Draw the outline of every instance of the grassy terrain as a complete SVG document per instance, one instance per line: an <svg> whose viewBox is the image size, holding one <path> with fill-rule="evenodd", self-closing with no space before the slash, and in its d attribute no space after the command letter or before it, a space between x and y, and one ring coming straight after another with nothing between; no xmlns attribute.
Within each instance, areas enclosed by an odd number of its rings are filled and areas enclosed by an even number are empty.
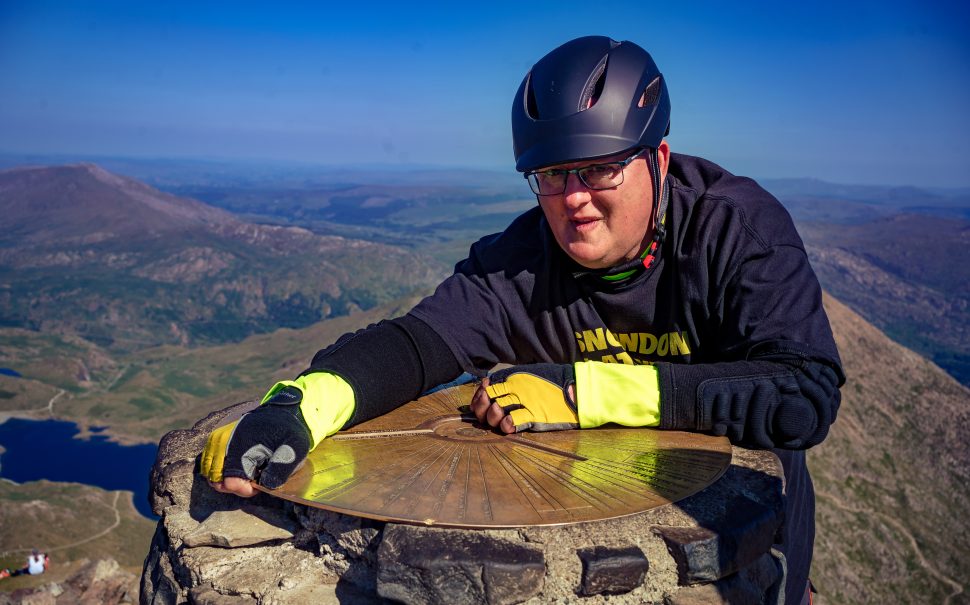
<svg viewBox="0 0 970 605"><path fill-rule="evenodd" d="M283 329L269 334L254 335L236 344L196 348L165 346L119 355L76 339L72 340L18 329L0 328L0 367L13 368L23 375L19 378L0 375L0 390L13 395L0 399L0 411L35 417L48 417L51 409L57 418L74 421L85 427L92 425L107 426L106 434L123 442L155 442L169 430L188 427L208 412L241 401L259 397L277 380L292 378L307 366L314 353L346 333L388 317L403 314L418 299L404 299L393 304L335 319L298 330ZM66 392L49 407L50 400L62 389Z"/></svg>
<svg viewBox="0 0 970 605"><path fill-rule="evenodd" d="M136 253L128 251L128 267L118 268L103 264L99 259L122 251L90 250L91 261L41 267L30 261L46 254L39 250L24 251L12 262L0 268L0 312L7 326L79 335L90 342L119 351L130 351L160 344L213 344L238 341L252 334L284 327L302 327L324 319L395 300L418 288L428 287L446 273L443 264L430 265L423 259L400 249L334 242L333 248L322 252L317 245L301 251L297 242L288 242L290 250L272 251L229 239L220 244L182 250L167 246L154 247L144 243Z"/></svg>

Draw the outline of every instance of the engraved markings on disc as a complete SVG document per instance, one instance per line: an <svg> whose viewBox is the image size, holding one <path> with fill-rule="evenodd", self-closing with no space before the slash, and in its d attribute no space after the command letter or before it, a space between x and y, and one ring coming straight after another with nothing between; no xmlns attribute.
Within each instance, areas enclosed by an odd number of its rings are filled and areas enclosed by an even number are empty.
<svg viewBox="0 0 970 605"><path fill-rule="evenodd" d="M384 415L326 439L308 457L306 463L280 488L268 493L305 504L374 519L453 527L483 528L565 524L631 515L689 496L714 482L730 464L731 447L725 438L654 429L608 428L504 435L479 427L471 416L461 414L474 389L474 385L461 385L428 395Z"/></svg>

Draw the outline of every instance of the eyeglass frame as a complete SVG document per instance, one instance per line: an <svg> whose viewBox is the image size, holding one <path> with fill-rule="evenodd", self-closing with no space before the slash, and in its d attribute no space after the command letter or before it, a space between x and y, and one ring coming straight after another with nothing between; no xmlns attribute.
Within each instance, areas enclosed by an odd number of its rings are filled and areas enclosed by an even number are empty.
<svg viewBox="0 0 970 605"><path fill-rule="evenodd" d="M611 189L623 184L625 177L624 171L626 167L636 159L649 148L644 147L629 157L621 161L592 164L572 169L553 169L564 175L562 190L554 193L541 193L535 190L540 187L536 175L545 172L550 172L550 169L538 170L531 171L523 174L534 194L542 196L559 195L565 192L568 184L568 179L570 174L575 174L582 184L590 190L599 191ZM618 183L613 184L608 187L597 187L591 186L583 175L583 171L604 166L612 166L618 164L620 171L620 179Z"/></svg>

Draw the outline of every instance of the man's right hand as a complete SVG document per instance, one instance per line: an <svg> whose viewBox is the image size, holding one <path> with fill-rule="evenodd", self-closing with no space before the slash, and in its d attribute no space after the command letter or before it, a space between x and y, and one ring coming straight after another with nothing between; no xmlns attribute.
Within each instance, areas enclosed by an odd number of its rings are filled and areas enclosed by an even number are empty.
<svg viewBox="0 0 970 605"><path fill-rule="evenodd" d="M260 406L236 422L218 428L210 434L201 457L200 472L217 491L248 497L255 495L254 482L272 489L281 486L304 460L311 449L349 422L355 409L355 395L349 384L338 376L325 372L303 374L294 381L282 381L273 386L263 399Z"/></svg>
<svg viewBox="0 0 970 605"><path fill-rule="evenodd" d="M282 485L305 458L312 445L311 435L300 409L301 392L293 387L285 387L275 393L259 407L242 417L239 421L220 427L211 433L202 454L200 472L217 491L249 497L257 492L252 482L274 489Z"/></svg>

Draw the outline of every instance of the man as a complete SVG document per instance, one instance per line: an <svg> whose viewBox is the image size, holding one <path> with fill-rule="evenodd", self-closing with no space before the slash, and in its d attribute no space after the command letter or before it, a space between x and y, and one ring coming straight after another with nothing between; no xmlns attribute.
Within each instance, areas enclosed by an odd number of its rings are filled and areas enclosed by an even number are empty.
<svg viewBox="0 0 970 605"><path fill-rule="evenodd" d="M484 377L470 404L478 419L504 432L589 428L608 423L710 432L747 447L775 449L786 471L787 518L782 548L788 559L787 603L800 603L805 596L814 536L814 494L803 450L822 441L837 412L844 375L821 300L821 290L788 213L758 185L699 158L672 154L664 138L669 128L670 103L665 83L649 54L634 43L587 36L564 44L540 60L524 78L513 102L512 119L516 169L524 173L540 205L517 218L505 231L478 241L450 278L406 315L346 336L317 354L300 378L275 385L255 412L211 435L201 466L216 489L246 496L253 494L252 479L271 487L280 485L316 443L339 429L375 417L466 371ZM484 378L498 362L514 365Z"/></svg>

